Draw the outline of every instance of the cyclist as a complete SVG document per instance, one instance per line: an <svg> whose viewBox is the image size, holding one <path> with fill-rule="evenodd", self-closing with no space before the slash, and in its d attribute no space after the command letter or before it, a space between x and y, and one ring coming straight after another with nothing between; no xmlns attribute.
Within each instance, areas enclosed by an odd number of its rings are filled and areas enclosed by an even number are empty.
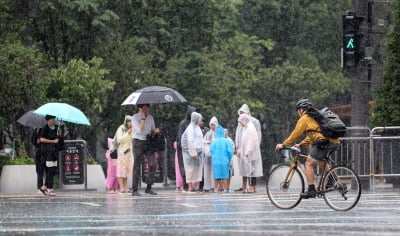
<svg viewBox="0 0 400 236"><path fill-rule="evenodd" d="M309 145L312 145L310 154L307 156L305 164L306 168L306 176L309 187L307 192L301 193L301 197L305 199L316 197L316 191L314 183L315 178L314 167L318 164L322 169L325 163L323 160L339 148L339 139L326 138L321 134L319 125L315 119L307 113L316 111L316 109L312 107L312 103L307 99L300 99L296 104L296 108L299 118L294 129L288 138L281 144L276 144L276 149L278 150L282 148L294 145L297 140L305 133L306 137L298 144L295 145L297 147ZM326 170L328 170L330 166L326 165Z"/></svg>

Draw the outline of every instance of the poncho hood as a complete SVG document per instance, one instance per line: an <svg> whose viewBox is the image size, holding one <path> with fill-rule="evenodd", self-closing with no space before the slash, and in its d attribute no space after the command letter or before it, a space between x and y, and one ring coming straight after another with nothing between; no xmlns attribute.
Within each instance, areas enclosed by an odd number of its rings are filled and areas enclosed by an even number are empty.
<svg viewBox="0 0 400 236"><path fill-rule="evenodd" d="M249 115L250 115L250 110L247 104L243 104L238 111L238 115L240 115L240 112L243 112Z"/></svg>
<svg viewBox="0 0 400 236"><path fill-rule="evenodd" d="M217 126L219 125L218 120L215 116L213 116L210 121L209 124L211 126L213 124Z"/></svg>
<svg viewBox="0 0 400 236"><path fill-rule="evenodd" d="M216 136L214 137L218 138L221 138L225 137L225 129L220 125L218 125L216 129Z"/></svg>

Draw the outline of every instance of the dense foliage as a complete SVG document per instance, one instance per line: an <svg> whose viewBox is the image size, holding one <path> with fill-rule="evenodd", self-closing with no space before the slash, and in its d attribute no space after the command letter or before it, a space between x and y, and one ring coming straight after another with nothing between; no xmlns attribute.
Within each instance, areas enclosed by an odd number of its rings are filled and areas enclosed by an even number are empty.
<svg viewBox="0 0 400 236"><path fill-rule="evenodd" d="M295 122L294 103L298 98L310 97L317 106L348 104L349 80L343 77L339 66L341 41L340 16L349 6L349 1L245 0L87 0L0 0L0 41L2 45L0 56L1 93L0 108L0 129L3 130L25 112L49 101L59 101L68 102L84 111L94 125L84 130L82 136L93 144L98 140L104 145L107 136L112 136L125 115L136 111L133 107L121 107L121 103L133 90L152 85L172 87L183 94L191 105L198 107L207 120L214 115L218 117L221 124L229 128L233 134L237 124L237 110L244 103L248 104L253 115L263 123L263 139L262 148L267 167L272 161L274 143L282 141ZM185 116L186 104L154 105L152 109L157 124L165 133L170 143L175 139L177 123Z"/></svg>
<svg viewBox="0 0 400 236"><path fill-rule="evenodd" d="M377 91L376 98L376 102L373 108L374 114L371 118L372 126L398 126L400 123L400 74L400 46L399 42L400 38L400 4L397 2L393 11L394 14L393 25L387 39L387 48L388 54L384 66L383 84L382 88Z"/></svg>

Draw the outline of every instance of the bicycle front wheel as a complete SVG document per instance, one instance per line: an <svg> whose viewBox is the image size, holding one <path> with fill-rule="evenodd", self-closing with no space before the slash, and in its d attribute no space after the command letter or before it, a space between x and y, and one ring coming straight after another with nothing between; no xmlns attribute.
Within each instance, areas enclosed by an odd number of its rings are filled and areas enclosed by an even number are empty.
<svg viewBox="0 0 400 236"><path fill-rule="evenodd" d="M336 166L329 171L325 177L323 185L325 190L324 197L325 202L333 209L339 211L346 211L352 209L358 202L360 198L361 194L361 183L359 178L357 174L350 168L346 166Z"/></svg>
<svg viewBox="0 0 400 236"><path fill-rule="evenodd" d="M300 194L304 191L304 180L302 175L298 169L290 169L290 165L282 164L273 168L268 176L267 181L266 187L268 196L273 205L279 208L284 209L289 209L293 208L299 204L301 200Z"/></svg>

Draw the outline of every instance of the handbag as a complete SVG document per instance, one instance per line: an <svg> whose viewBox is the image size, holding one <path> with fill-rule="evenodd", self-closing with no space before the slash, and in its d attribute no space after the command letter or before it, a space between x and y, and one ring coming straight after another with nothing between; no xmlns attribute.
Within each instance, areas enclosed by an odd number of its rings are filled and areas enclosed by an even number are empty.
<svg viewBox="0 0 400 236"><path fill-rule="evenodd" d="M118 151L115 149L110 151L110 155L111 159L118 159Z"/></svg>

